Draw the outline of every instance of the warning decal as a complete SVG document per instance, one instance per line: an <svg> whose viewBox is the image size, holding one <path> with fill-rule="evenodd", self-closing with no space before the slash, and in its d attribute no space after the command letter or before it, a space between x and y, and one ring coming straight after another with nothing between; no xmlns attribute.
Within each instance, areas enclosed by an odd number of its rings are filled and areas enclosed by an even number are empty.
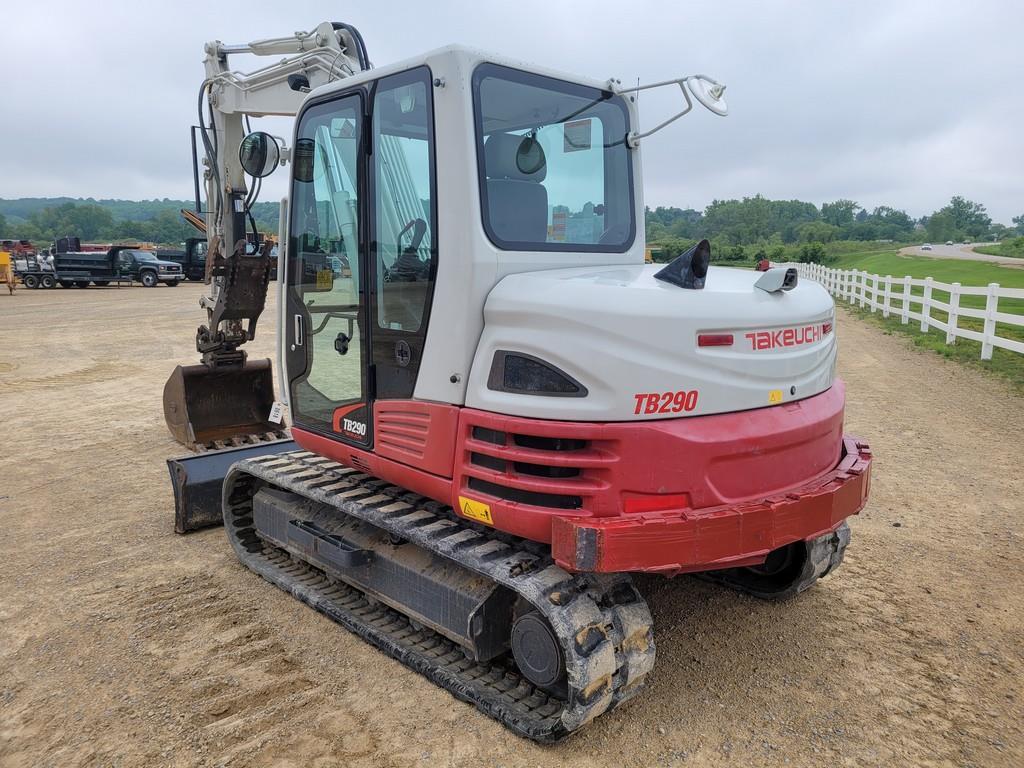
<svg viewBox="0 0 1024 768"><path fill-rule="evenodd" d="M493 520L491 514L489 505L484 503L461 496L459 496L459 505L461 513L466 517L489 525L493 525Z"/></svg>

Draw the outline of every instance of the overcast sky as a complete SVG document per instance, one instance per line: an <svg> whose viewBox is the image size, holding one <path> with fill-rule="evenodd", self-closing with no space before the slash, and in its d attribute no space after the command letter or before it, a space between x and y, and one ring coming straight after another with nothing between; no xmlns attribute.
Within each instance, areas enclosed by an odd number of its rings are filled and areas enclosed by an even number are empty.
<svg viewBox="0 0 1024 768"><path fill-rule="evenodd" d="M809 2L590 2L517 0L503 3L388 0L373 2L77 2L10 0L4 4L0 197L71 196L137 199L192 197L188 127L193 123L204 41L245 42L311 28L321 20L346 20L362 30L372 59L378 66L456 41L572 72L646 82L700 71L727 83L731 115L723 120L701 109L644 142L646 204L701 208L713 199L757 194L822 202L848 196L864 206L893 205L917 216L932 212L958 193L985 204L996 222L1024 213L1024 48L1024 2L930 2L816 0ZM643 94L643 119L650 125L674 107L678 95ZM262 199L283 193L281 172Z"/></svg>

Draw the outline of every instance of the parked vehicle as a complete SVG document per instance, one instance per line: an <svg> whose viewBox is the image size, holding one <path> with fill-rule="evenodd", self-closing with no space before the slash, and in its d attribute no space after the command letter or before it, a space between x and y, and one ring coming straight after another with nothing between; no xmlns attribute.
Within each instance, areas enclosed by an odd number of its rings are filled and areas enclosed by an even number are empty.
<svg viewBox="0 0 1024 768"><path fill-rule="evenodd" d="M182 267L182 271L185 278L191 281L204 281L206 272L206 258L208 245L206 238L187 238L184 250L159 249L154 252L158 258L178 263ZM277 245L271 250L272 264L270 279L277 280ZM248 252L255 253L257 248L250 243L247 247Z"/></svg>
<svg viewBox="0 0 1024 768"><path fill-rule="evenodd" d="M851 535L846 521L867 503L872 456L867 443L844 433L845 386L836 376L835 304L824 287L787 266L761 272L713 265L707 239L663 265L643 264L641 151L650 136L699 103L724 116L724 85L698 75L631 87L599 77L551 76L551 70L454 45L373 70L360 33L344 22L323 22L313 31L241 45L208 42L199 101L206 167L219 181L207 184L210 243L239 243L253 203L246 176L262 179L280 165L282 150L270 133L244 133L248 114L295 115L290 192L283 205L277 356L281 385L276 393L270 359L247 359L268 294L271 253L229 252L209 265L219 280L195 337L200 363L175 367L163 389L164 416L171 434L197 454L168 462L179 532L220 522L243 565L524 737L553 743L629 699L675 660L656 666L653 616L631 575L697 573L758 598L781 601L796 596L839 567ZM683 112L641 133L635 92L668 84L679 87ZM820 620L776 608L771 620L829 629L831 590L819 595ZM589 197L598 225L554 231L567 209ZM247 74L235 67L234 53L287 57ZM255 580L237 575L234 588L257 601ZM358 280L334 280L343 254ZM287 404L293 439L276 439Z"/></svg>
<svg viewBox="0 0 1024 768"><path fill-rule="evenodd" d="M15 271L27 288L51 288L58 284L64 287L88 287L90 283L102 287L114 282L138 282L147 287L154 287L161 283L174 287L183 279L182 265L171 261L161 260L152 253L133 246L113 246L105 252L58 251L52 254L52 264L41 258L32 257L25 260L23 268Z"/></svg>
<svg viewBox="0 0 1024 768"><path fill-rule="evenodd" d="M20 280L26 288L44 287L49 288L54 287L57 283L51 256L47 251L43 253L27 255L14 259L13 264L13 272L16 278Z"/></svg>
<svg viewBox="0 0 1024 768"><path fill-rule="evenodd" d="M12 258L16 259L35 254L36 250L29 240L21 239L4 239L0 241L0 251L9 253Z"/></svg>
<svg viewBox="0 0 1024 768"><path fill-rule="evenodd" d="M930 243L926 243L921 246L921 250L924 251L930 251L934 249Z"/></svg>
<svg viewBox="0 0 1024 768"><path fill-rule="evenodd" d="M206 238L188 238L185 243L185 250L177 250L159 249L154 252L158 259L175 262L180 265L185 278L192 281L202 281L205 276L205 270L207 246Z"/></svg>
<svg viewBox="0 0 1024 768"><path fill-rule="evenodd" d="M6 285L10 295L15 291L16 279L14 275L11 252L4 250L0 246L0 284Z"/></svg>

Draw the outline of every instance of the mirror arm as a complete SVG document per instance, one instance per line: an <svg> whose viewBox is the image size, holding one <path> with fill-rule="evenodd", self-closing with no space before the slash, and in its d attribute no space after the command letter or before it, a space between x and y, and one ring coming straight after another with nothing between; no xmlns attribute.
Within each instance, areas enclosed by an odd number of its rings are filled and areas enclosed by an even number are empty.
<svg viewBox="0 0 1024 768"><path fill-rule="evenodd" d="M678 85L683 95L686 105L684 109L651 129L643 132L632 131L627 138L627 145L631 148L636 148L639 144L640 140L657 132L688 113L692 110L693 106L690 96L685 87L685 83L688 78L684 78L679 80L668 81L642 86L630 90L638 91L668 85L674 83Z"/></svg>
<svg viewBox="0 0 1024 768"><path fill-rule="evenodd" d="M718 85L717 81L704 75L699 74L686 76L681 78L663 81L627 88L612 88L618 94L627 94L674 84L679 87L683 95L686 105L684 109L651 129L643 132L633 131L626 138L627 145L631 148L636 148L639 144L640 140L659 131L692 110L693 104L687 86L689 80L704 80ZM611 85L618 81L610 81Z"/></svg>

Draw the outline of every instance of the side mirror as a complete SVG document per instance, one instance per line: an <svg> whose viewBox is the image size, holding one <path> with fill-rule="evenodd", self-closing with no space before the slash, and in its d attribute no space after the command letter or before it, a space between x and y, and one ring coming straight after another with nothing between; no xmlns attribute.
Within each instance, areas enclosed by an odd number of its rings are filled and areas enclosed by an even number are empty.
<svg viewBox="0 0 1024 768"><path fill-rule="evenodd" d="M262 178L271 174L279 164L281 156L280 148L275 138L267 133L259 131L251 133L244 138L239 147L239 161L246 173L257 178Z"/></svg>
<svg viewBox="0 0 1024 768"><path fill-rule="evenodd" d="M713 113L719 116L726 116L728 112L728 107L724 97L726 86L704 75L696 75L687 79L686 84L696 100L703 106Z"/></svg>

